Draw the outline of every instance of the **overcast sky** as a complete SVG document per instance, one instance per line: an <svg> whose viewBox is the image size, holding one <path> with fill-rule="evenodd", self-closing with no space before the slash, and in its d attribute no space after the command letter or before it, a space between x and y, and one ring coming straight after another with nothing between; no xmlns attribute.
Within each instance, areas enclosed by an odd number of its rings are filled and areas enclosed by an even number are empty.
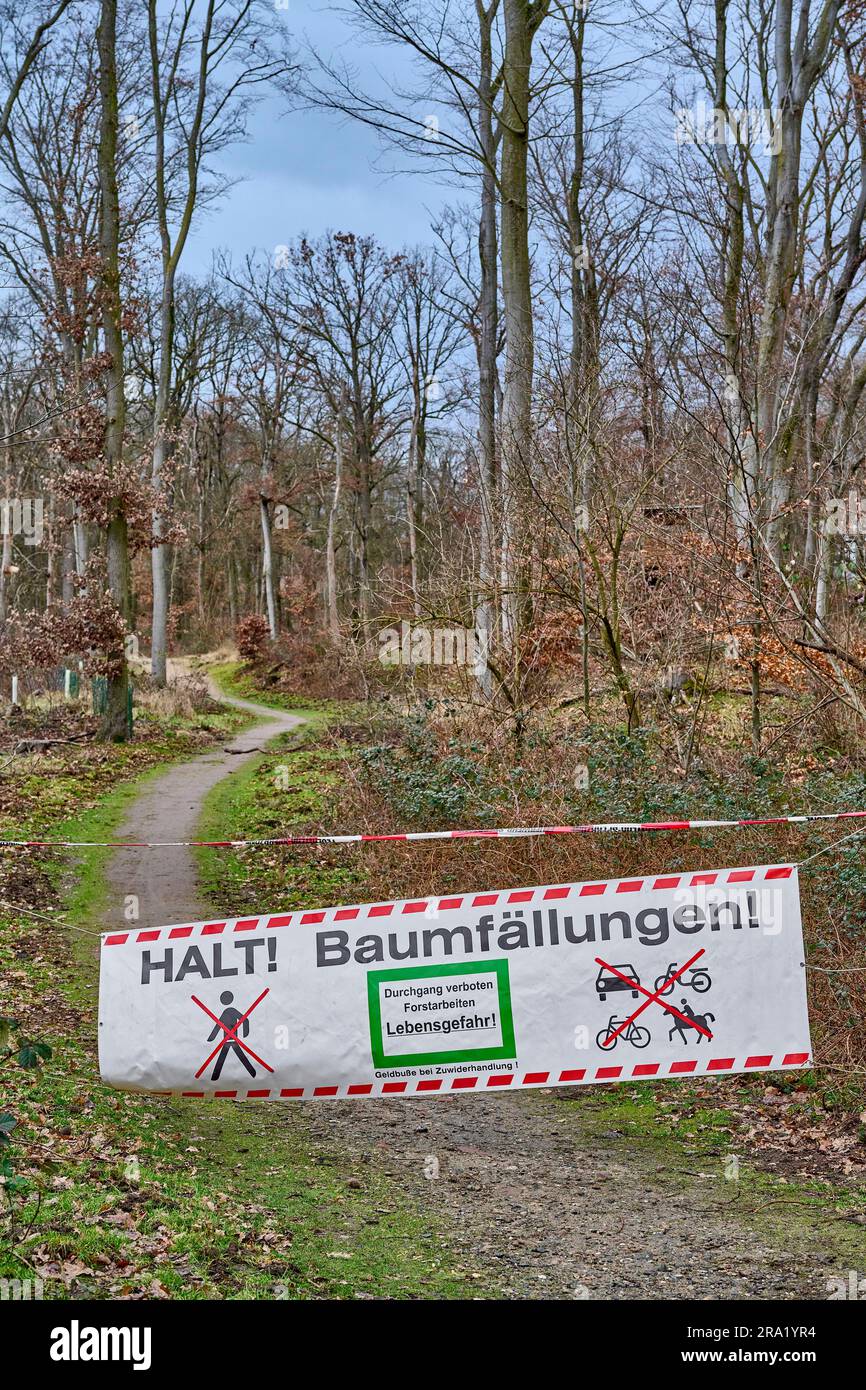
<svg viewBox="0 0 866 1390"><path fill-rule="evenodd" d="M183 262L189 272L207 271L213 249L224 248L239 256L255 248L271 250L303 232L315 236L329 229L371 234L393 249L430 240L430 212L448 201L449 191L422 172L390 176L375 133L363 126L323 112L287 112L285 100L269 99L253 113L248 142L234 146L220 158L220 168L240 180L218 207L202 216ZM377 86L377 71L392 70L400 55L395 50L360 44L347 23L318 0L289 0L289 10L277 12L300 46L305 36L327 56L343 50L366 83Z"/></svg>

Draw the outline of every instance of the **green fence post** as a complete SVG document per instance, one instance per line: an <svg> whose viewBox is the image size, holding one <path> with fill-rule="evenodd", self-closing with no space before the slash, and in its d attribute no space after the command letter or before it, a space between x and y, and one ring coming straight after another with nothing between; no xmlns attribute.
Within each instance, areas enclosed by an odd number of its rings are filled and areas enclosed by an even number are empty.
<svg viewBox="0 0 866 1390"><path fill-rule="evenodd" d="M98 717L104 715L107 709L107 702L108 684L107 677L103 676L97 676L92 679L92 696L93 714Z"/></svg>

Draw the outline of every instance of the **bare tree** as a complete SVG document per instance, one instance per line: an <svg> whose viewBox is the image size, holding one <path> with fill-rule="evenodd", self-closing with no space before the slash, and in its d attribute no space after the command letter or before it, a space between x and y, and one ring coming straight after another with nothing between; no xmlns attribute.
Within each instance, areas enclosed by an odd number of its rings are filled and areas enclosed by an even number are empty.
<svg viewBox="0 0 866 1390"><path fill-rule="evenodd" d="M373 494L381 479L386 456L405 423L405 378L400 370L396 338L405 256L387 254L373 239L335 232L313 243L303 239L293 248L291 259L291 319L308 346L307 368L326 404L331 418L340 418L344 390L349 424L346 486L353 496L352 559L356 627L363 642L369 640L372 609L371 539Z"/></svg>
<svg viewBox="0 0 866 1390"><path fill-rule="evenodd" d="M534 38L549 9L549 0L504 0L505 44L503 79L501 182L501 259L505 336L505 357L501 433L502 469L502 639L514 662L518 661L520 631L527 618L531 600L527 590L525 570L519 554L519 500L525 489L524 481L531 466L534 345L529 238L528 169L530 105L530 76Z"/></svg>
<svg viewBox="0 0 866 1390"><path fill-rule="evenodd" d="M304 340L295 325L293 298L288 281L271 259L249 257L238 273L225 268L224 277L240 291L246 308L238 374L238 390L251 416L259 450L258 505L261 530L262 581L271 640L276 640L279 628L278 598L273 535L273 512L278 486L276 471L284 450L286 432L292 418L299 413L295 403L304 371Z"/></svg>
<svg viewBox="0 0 866 1390"><path fill-rule="evenodd" d="M391 0L352 0L350 14L361 33L400 46L418 62L419 88L411 93L394 86L386 92L366 93L351 70L315 54L315 72L306 83L307 99L374 128L390 145L462 182L468 176L478 183L477 242L477 289L471 311L477 366L478 431L477 460L480 529L475 620L478 660L476 675L483 692L490 698L495 691L487 659L498 608L499 582L499 462L496 431L499 388L497 364L500 349L498 231L499 187L498 166L501 131L498 109L502 94L501 37L497 29L502 0L472 0L471 6L449 5L444 16ZM433 113L421 119L417 115L419 99L448 111L448 121Z"/></svg>
<svg viewBox="0 0 866 1390"><path fill-rule="evenodd" d="M400 343L405 350L411 405L406 482L406 510L409 544L411 593L414 613L421 615L421 549L424 533L424 504L428 443L431 425L457 404L446 377L463 337L463 326L454 316L446 277L441 264L434 257L417 252L407 260L402 273L403 288L400 298Z"/></svg>
<svg viewBox="0 0 866 1390"><path fill-rule="evenodd" d="M284 57L273 49L271 37L250 0L206 0L196 27L197 0L185 0L162 18L156 0L147 0L153 139L155 209L159 237L161 276L159 352L153 425L152 481L158 496L165 493L165 468L177 419L170 399L177 271L196 213L220 191L218 183L204 181L208 158L232 140L242 137L253 89L284 76L290 68ZM165 501L155 511L152 556L153 605L150 667L157 684L165 684L168 597ZM271 590L268 603L274 628L273 595ZM266 549L270 555L270 535L265 527Z"/></svg>
<svg viewBox="0 0 866 1390"><path fill-rule="evenodd" d="M104 463L110 491L107 501L106 552L109 591L125 623L131 618L128 531L121 476L124 465L125 408L123 325L120 267L121 224L117 177L118 133L117 35L117 0L101 0L97 42L99 61L100 128L98 164L101 208L99 234L102 328L106 360L104 368L105 395ZM127 737L127 659L124 645L110 653L111 662L107 683L107 702L103 725L105 736L119 741Z"/></svg>
<svg viewBox="0 0 866 1390"><path fill-rule="evenodd" d="M5 92L0 109L0 142L4 138L12 111L32 70L49 46L52 32L73 0L58 0L58 4L4 4L0 16L0 61L5 81Z"/></svg>

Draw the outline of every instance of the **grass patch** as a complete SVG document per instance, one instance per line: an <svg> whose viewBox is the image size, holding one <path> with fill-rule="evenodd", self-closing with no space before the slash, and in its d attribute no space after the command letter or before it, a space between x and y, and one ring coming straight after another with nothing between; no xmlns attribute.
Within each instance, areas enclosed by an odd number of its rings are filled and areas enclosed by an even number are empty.
<svg viewBox="0 0 866 1390"><path fill-rule="evenodd" d="M33 1233L16 1246L0 1243L0 1278L42 1278L45 1298L248 1298L455 1297L470 1273L443 1256L441 1225L397 1200L392 1185L370 1168L356 1176L336 1157L315 1150L293 1111L267 1106L200 1103L118 1094L99 1085L90 1053L66 1041L51 1068L20 1107L22 1122L49 1111L56 1135L43 1147L38 1180L42 1203ZM23 1233L34 1210L35 1179L30 1204L21 1209L17 1226Z"/></svg>
<svg viewBox="0 0 866 1390"><path fill-rule="evenodd" d="M197 838L222 839L229 835L247 839L268 839L291 833L313 833L329 822L345 770L343 749L337 744L321 745L315 741L315 725L308 724L273 741L267 752L215 786L205 800ZM308 846L269 846L242 851L198 850L199 874L203 891L225 914L242 915L248 911L287 911L354 900L365 884L361 865L350 848Z"/></svg>
<svg viewBox="0 0 866 1390"><path fill-rule="evenodd" d="M323 700L312 700L307 697L293 695L258 682L256 676L242 661L218 663L208 668L208 672L222 693L230 697L252 701L278 710L302 714L313 722L324 717L336 707L335 702Z"/></svg>

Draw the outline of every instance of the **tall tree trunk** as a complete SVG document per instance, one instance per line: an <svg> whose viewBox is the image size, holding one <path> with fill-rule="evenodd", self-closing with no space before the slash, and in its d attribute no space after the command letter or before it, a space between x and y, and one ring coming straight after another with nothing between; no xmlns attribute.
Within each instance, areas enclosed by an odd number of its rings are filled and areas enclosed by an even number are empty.
<svg viewBox="0 0 866 1390"><path fill-rule="evenodd" d="M65 608L72 600L74 593L74 587L73 580L75 573L74 540L72 530L64 524L62 534L61 557L61 602Z"/></svg>
<svg viewBox="0 0 866 1390"><path fill-rule="evenodd" d="M725 371L724 410L728 450L726 465L728 502L738 543L745 548L751 547L752 508L757 498L758 486L756 450L750 409L744 394L739 317L745 242L744 233L745 191L727 144L726 133L723 129L714 146L726 187L725 206L722 324L722 335ZM715 0L714 110L726 112L728 103L727 21L729 0Z"/></svg>
<svg viewBox="0 0 866 1390"><path fill-rule="evenodd" d="M362 644L366 647L369 640L371 605L371 599L369 565L369 537L371 518L371 500L369 486L369 476L365 473L362 482L358 505L358 545L357 550L358 604L359 625Z"/></svg>
<svg viewBox="0 0 866 1390"><path fill-rule="evenodd" d="M767 533L771 551L778 560L783 530L782 514L791 492L790 435L778 417L783 385L786 337L791 299L796 277L801 195L800 176L803 119L806 105L824 71L842 0L821 0L821 12L810 34L810 0L802 0L798 7L795 33L793 0L776 0L775 13L774 53L779 112L777 137L768 180L767 215L768 234L763 283L763 303L757 359L757 445L761 458L762 487L769 505Z"/></svg>
<svg viewBox="0 0 866 1390"><path fill-rule="evenodd" d="M571 260L570 292L572 328L566 421L566 436L572 480L576 530L580 530L583 522L576 509L588 507L590 502L592 461L598 405L598 353L600 333L597 277L586 240L587 232L584 213L585 128L584 48L587 19L585 8L573 13L567 1L565 15L572 54L572 170L568 193L568 218Z"/></svg>
<svg viewBox="0 0 866 1390"><path fill-rule="evenodd" d="M11 500L13 493L13 447L11 437L11 422L9 413L4 407L3 416L3 424L5 437L4 452L4 483L2 501L4 505L0 505L0 629L6 623L8 608L8 594L7 583L12 579L11 572L13 539L12 534Z"/></svg>
<svg viewBox="0 0 866 1390"><path fill-rule="evenodd" d="M99 241L101 266L102 318L105 353L106 412L104 442L106 469L115 478L123 462L125 414L122 320L119 259L120 219L117 179L118 100L116 58L117 0L101 0L97 40L99 62L100 128L98 159L101 208ZM127 624L131 613L128 532L121 496L110 499L106 543L108 583L111 596ZM124 643L108 654L111 662L108 678L107 704L102 726L102 736L119 742L127 738L127 696L128 674Z"/></svg>
<svg viewBox="0 0 866 1390"><path fill-rule="evenodd" d="M204 511L203 498L199 503L199 535L197 565L197 601L198 615L200 627L204 629L205 617L205 552L204 529Z"/></svg>
<svg viewBox="0 0 866 1390"><path fill-rule="evenodd" d="M236 563L234 555L230 554L228 558L227 571L227 582L230 626L233 633L238 620L238 601L237 592L238 588Z"/></svg>
<svg viewBox="0 0 866 1390"><path fill-rule="evenodd" d="M533 37L547 10L550 0L504 0L505 46L503 77L501 189L502 206L501 257L506 343L504 390L501 423L502 487L502 632L504 644L516 662L521 625L526 620L529 597L525 587L518 547L520 500L527 492L526 481L531 465L531 416L534 352L528 228L528 198L527 175L529 124L530 73Z"/></svg>
<svg viewBox="0 0 866 1390"><path fill-rule="evenodd" d="M73 536L75 572L80 579L84 574L87 566L89 554L89 540L86 525L81 519L78 504L74 502L72 528Z"/></svg>
<svg viewBox="0 0 866 1390"><path fill-rule="evenodd" d="M420 419L421 409L419 393L421 388L416 376L413 386L415 396L409 444L409 454L406 485L406 506L410 563L410 578L413 612L416 617L421 617L418 540L421 500L420 435L421 425Z"/></svg>
<svg viewBox="0 0 866 1390"><path fill-rule="evenodd" d="M260 495L260 513L262 536L262 579L265 604L271 640L275 641L277 637L277 618L273 572L273 557L272 530L269 499L264 495Z"/></svg>
<svg viewBox="0 0 866 1390"><path fill-rule="evenodd" d="M342 485L343 461L343 418L345 397L341 397L340 406L336 423L335 448L335 475L327 528L326 563L327 613L328 628L331 639L335 646L340 647L341 637L337 596L336 549L336 529Z"/></svg>
<svg viewBox="0 0 866 1390"><path fill-rule="evenodd" d="M175 286L177 270L189 233L197 196L200 165L203 156L202 134L210 65L222 45L211 48L211 37L217 0L207 0L199 40L200 56L192 117L184 132L185 157L185 183L180 204L180 219L173 247L168 215L173 190L168 188L165 121L169 105L176 97L177 64L180 59L182 38L173 54L161 51L157 14L157 0L148 0L148 35L155 146L154 190L160 238L162 281L160 308L159 356L153 428L154 432L151 475L157 499L152 522L155 543L151 552L153 598L151 644L151 672L158 687L166 683L167 633L170 598L167 574L165 499L159 495L165 486L164 472L172 447L168 438L175 327ZM170 73L164 90L160 65L165 63Z"/></svg>
<svg viewBox="0 0 866 1390"><path fill-rule="evenodd" d="M151 470L152 481L155 491L165 487L164 474L169 452L167 437L174 334L174 272L170 268L165 272L160 312L160 354L154 414L154 435ZM152 521L154 544L151 549L152 593L151 656L151 673L157 687L166 685L167 639L169 604L168 565L168 548L164 541L167 529L163 502L156 505Z"/></svg>
<svg viewBox="0 0 866 1390"><path fill-rule="evenodd" d="M475 677L485 698L492 698L493 684L488 658L495 620L498 495L498 468L496 448L496 374L498 319L497 152L492 90L493 78L492 26L498 4L496 0L485 10L480 0L475 0L480 32L480 62L478 120L479 138L482 152L481 205L478 242L480 275L478 360L479 378L478 422L480 526L478 597L475 613Z"/></svg>
<svg viewBox="0 0 866 1390"><path fill-rule="evenodd" d="M816 622L823 626L828 614L829 585L832 571L834 537L828 528L826 518L819 516L815 528L817 533L815 563L816 573L814 595L814 610Z"/></svg>
<svg viewBox="0 0 866 1390"><path fill-rule="evenodd" d="M53 607L57 592L58 549L55 543L55 501L53 493L49 493L48 502L48 512L46 520L45 533L47 555L45 607L49 609Z"/></svg>
<svg viewBox="0 0 866 1390"><path fill-rule="evenodd" d="M569 473L572 532L578 564L578 591L581 614L581 662L584 714L590 719L589 621L586 604L586 572L582 542L589 515L593 482L592 464L598 413L598 354L600 334L598 293L595 270L587 246L584 214L585 122L584 46L587 17L585 8L574 12L569 0L559 9L566 23L572 54L572 170L568 193L568 221L571 262L570 290L571 312L571 345L564 428Z"/></svg>
<svg viewBox="0 0 866 1390"><path fill-rule="evenodd" d="M369 563L369 544L372 510L371 488L372 472L371 453L363 411L361 392L356 382L354 389L354 402L355 472L357 480L357 491L355 519L356 545L355 549L357 594L357 609L359 634L362 646L367 647L370 633L371 597Z"/></svg>

